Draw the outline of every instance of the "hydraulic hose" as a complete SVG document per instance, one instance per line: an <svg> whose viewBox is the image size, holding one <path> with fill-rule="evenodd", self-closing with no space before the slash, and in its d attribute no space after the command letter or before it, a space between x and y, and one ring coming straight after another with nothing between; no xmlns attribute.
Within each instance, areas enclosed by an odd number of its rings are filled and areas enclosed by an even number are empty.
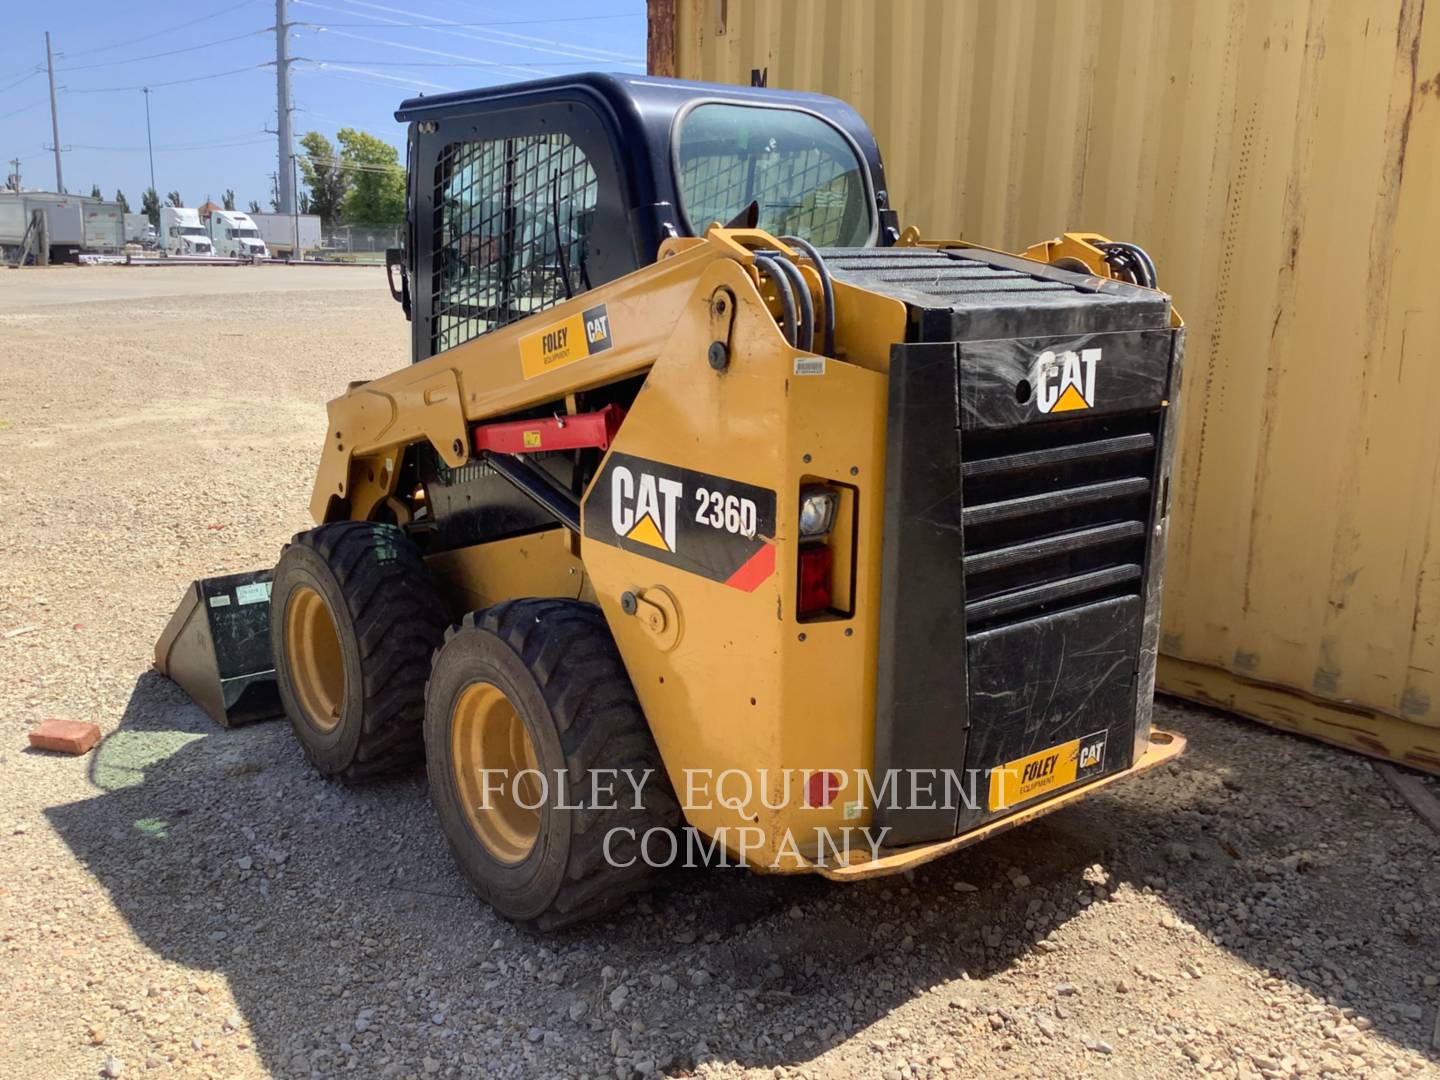
<svg viewBox="0 0 1440 1080"><path fill-rule="evenodd" d="M821 282L822 298L824 309L823 347L824 355L833 357L835 349L835 314L833 280L827 266L816 248L808 241L802 238L793 236L786 236L781 238L785 243L801 250L814 266Z"/></svg>
<svg viewBox="0 0 1440 1080"><path fill-rule="evenodd" d="M783 308L783 316L782 331L787 342L792 346L797 346L797 316L796 302L789 279L774 259L757 253L754 257L754 265L763 273L770 277L775 286Z"/></svg>
<svg viewBox="0 0 1440 1080"><path fill-rule="evenodd" d="M767 252L767 256L772 258L789 280L797 299L798 315L798 326L796 338L797 347L808 352L814 352L814 309L812 296L802 273L789 257L777 252Z"/></svg>

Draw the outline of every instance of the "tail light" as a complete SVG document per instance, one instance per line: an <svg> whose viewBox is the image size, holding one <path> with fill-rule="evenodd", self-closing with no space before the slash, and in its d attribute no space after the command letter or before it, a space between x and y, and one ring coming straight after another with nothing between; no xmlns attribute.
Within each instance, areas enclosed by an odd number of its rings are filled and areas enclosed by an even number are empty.
<svg viewBox="0 0 1440 1080"><path fill-rule="evenodd" d="M831 608L833 557L830 547L822 542L803 545L799 550L799 561L797 614L802 617L824 613Z"/></svg>

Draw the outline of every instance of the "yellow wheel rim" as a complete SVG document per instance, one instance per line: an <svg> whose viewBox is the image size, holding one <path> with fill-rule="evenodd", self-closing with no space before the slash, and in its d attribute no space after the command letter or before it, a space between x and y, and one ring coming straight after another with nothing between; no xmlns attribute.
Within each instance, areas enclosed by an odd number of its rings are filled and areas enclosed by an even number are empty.
<svg viewBox="0 0 1440 1080"><path fill-rule="evenodd" d="M343 661L335 622L324 600L316 590L302 585L291 596L286 608L285 639L286 656L296 696L306 722L321 732L329 733L338 726L345 687Z"/></svg>
<svg viewBox="0 0 1440 1080"><path fill-rule="evenodd" d="M540 805L546 796L533 744L522 720L505 694L493 684L476 682L465 688L457 699L451 718L451 767L464 814L471 830L495 858L506 863L519 863L531 852L539 835Z"/></svg>

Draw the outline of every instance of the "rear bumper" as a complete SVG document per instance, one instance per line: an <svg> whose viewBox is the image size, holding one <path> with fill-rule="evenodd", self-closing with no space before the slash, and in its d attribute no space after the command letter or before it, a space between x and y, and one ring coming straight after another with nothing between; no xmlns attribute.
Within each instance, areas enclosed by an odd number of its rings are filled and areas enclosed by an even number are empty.
<svg viewBox="0 0 1440 1080"><path fill-rule="evenodd" d="M840 866L812 864L808 869L834 880L855 881L902 872L934 860L1079 801L1115 783L1176 759L1186 749L1186 739L1179 734L1152 729L1148 750L1129 768L1105 776L1091 783L1078 787L952 838L895 850L882 851L878 858L865 858L861 854Z"/></svg>

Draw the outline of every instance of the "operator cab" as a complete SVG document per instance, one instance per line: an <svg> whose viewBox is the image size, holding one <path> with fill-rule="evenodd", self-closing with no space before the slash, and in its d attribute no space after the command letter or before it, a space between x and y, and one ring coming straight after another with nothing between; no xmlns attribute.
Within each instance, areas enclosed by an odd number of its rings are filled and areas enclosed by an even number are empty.
<svg viewBox="0 0 1440 1080"><path fill-rule="evenodd" d="M750 225L825 247L886 246L898 237L876 141L857 112L844 102L823 95L625 75L586 74L412 99L394 114L409 125L406 250L387 254L388 267L401 267L401 287L391 289L413 322L412 358L418 362L650 264L667 236L701 236L712 223Z"/></svg>

